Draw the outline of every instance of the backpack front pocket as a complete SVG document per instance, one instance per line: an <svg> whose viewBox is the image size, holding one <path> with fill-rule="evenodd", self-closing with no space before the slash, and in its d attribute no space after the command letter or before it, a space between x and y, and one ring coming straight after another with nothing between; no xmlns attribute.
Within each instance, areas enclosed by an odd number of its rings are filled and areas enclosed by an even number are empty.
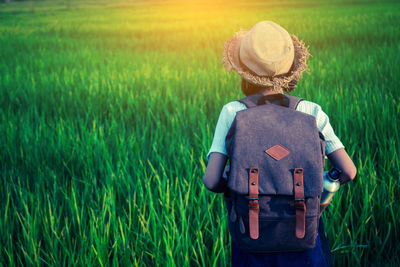
<svg viewBox="0 0 400 267"><path fill-rule="evenodd" d="M295 234L296 218L287 218L283 219L269 218L259 218L259 239L251 239L249 235L249 222L248 217L239 215L239 219L234 222L230 222L231 226L230 228L233 242L243 251L257 253L289 251L299 251L314 248L317 236L317 231L319 220L319 216L306 217L306 225L305 236L301 239L297 238Z"/></svg>
<svg viewBox="0 0 400 267"><path fill-rule="evenodd" d="M319 210L319 197L313 198L309 198L305 200L307 208L305 219L305 234L303 238L296 237L296 215L293 197L282 196L278 197L264 196L260 196L259 202L260 204L260 210L258 218L259 232L259 237L256 239L250 238L248 198L236 195L234 206L232 200L228 212L228 214L234 210L237 220L228 219L229 229L234 243L243 251L259 253L289 251L299 251L314 248L317 236L320 215Z"/></svg>

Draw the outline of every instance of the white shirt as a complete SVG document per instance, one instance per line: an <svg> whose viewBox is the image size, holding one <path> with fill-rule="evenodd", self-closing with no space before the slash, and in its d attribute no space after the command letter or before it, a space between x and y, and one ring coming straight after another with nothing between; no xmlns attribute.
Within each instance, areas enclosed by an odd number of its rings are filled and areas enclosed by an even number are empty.
<svg viewBox="0 0 400 267"><path fill-rule="evenodd" d="M335 134L333 129L330 124L328 116L324 113L319 105L310 101L302 100L297 104L296 110L315 116L317 126L320 131L324 136L326 141L325 150L326 155L327 155L336 150L344 147L341 142ZM236 112L243 110L247 108L244 104L238 101L233 101L223 106L216 127L213 141L210 149L207 155L207 159L211 152L218 152L227 155L227 152L225 146L225 139L227 134L236 115Z"/></svg>

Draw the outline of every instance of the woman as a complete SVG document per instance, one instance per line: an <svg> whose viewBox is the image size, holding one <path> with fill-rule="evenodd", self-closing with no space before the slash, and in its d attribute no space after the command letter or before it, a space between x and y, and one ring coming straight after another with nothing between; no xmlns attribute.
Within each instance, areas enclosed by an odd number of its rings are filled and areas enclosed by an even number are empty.
<svg viewBox="0 0 400 267"><path fill-rule="evenodd" d="M242 78L242 90L245 95L257 94L268 95L290 93L295 87L302 74L307 68L306 62L309 55L308 51L303 42L299 41L295 35L289 35L287 31L277 24L270 21L262 21L253 26L249 31L242 31L237 33L225 43L225 49L223 55L223 61L227 70L235 70ZM206 187L210 190L217 193L226 191L227 180L223 178L224 169L228 158L225 146L225 138L237 112L246 109L245 105L237 101L234 101L224 105L218 120L212 145L208 154L208 165L203 180ZM320 237L318 237L315 248L306 251L277 253L254 254L240 251L232 241L232 266L327 266L326 260L322 252ZM356 174L356 169L352 161L346 152L343 145L334 132L329 122L329 118L322 110L320 106L312 102L303 100L297 106L295 110L309 114L315 117L318 128L325 138L326 144L325 151L333 166L343 171L340 177L341 184L353 180Z"/></svg>

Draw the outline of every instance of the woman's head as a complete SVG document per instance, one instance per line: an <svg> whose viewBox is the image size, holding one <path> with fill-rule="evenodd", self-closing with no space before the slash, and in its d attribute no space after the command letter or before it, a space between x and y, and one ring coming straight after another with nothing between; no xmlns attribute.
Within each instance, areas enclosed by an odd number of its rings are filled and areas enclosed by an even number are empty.
<svg viewBox="0 0 400 267"><path fill-rule="evenodd" d="M278 90L274 90L274 88L270 86L264 87L266 86L261 86L253 84L254 83L249 82L243 78L242 77L241 89L243 93L247 96L257 93L264 92L268 92L273 91L276 93L283 93L282 90L276 91Z"/></svg>
<svg viewBox="0 0 400 267"><path fill-rule="evenodd" d="M260 89L268 89L279 93L284 91L289 92L295 88L299 79L303 71L307 70L307 66L306 61L309 55L309 53L303 42L298 40L297 36L291 35L283 28L274 22L268 21L262 21L253 26L249 31L241 31L237 33L225 43L225 49L223 55L223 62L228 71L234 70L243 78L242 89L246 95L251 94Z"/></svg>

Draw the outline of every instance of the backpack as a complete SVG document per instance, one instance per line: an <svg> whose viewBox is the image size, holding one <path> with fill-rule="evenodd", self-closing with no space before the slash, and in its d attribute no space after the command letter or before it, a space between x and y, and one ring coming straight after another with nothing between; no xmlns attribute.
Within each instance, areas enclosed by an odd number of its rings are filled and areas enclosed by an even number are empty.
<svg viewBox="0 0 400 267"><path fill-rule="evenodd" d="M238 101L248 106L246 110L238 111L226 137L226 144L230 165L227 184L228 190L225 195L228 212L228 224L232 240L239 249L249 252L273 252L298 251L314 248L316 241L320 216L320 199L323 189L323 172L325 160L325 141L323 135L318 130L314 116L295 110L297 105L302 99L281 94L263 96L255 94Z"/></svg>

